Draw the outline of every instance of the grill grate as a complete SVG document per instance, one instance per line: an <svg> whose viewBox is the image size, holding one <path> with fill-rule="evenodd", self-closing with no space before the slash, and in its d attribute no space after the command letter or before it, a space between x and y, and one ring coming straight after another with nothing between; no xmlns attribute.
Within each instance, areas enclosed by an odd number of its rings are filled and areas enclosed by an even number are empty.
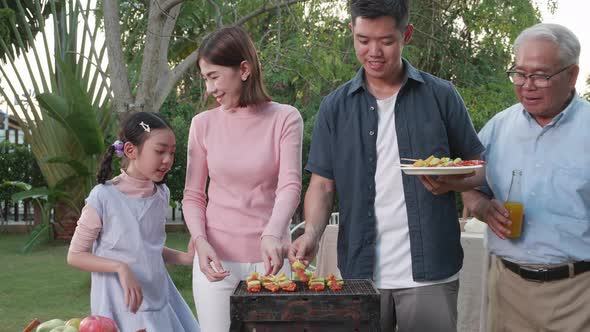
<svg viewBox="0 0 590 332"><path fill-rule="evenodd" d="M246 281L241 281L234 292L233 296L243 297L244 296L250 297L255 296L272 296L274 297L299 295L314 296L342 296L380 294L372 281L364 279L349 279L345 281L342 291L332 291L326 286L325 291L316 291L310 290L306 284L300 281L296 281L297 287L295 292L288 292L280 290L278 292L274 293L263 288L259 293L252 293L247 291Z"/></svg>
<svg viewBox="0 0 590 332"><path fill-rule="evenodd" d="M258 293L247 292L245 280L239 283L230 299L231 331L243 331L292 332L313 331L322 332L379 331L380 303L380 295L373 282L367 279L350 279L344 281L343 289L339 291L333 291L326 287L325 291L311 291L304 282L296 281L297 289L293 292L280 291L276 293L263 289Z"/></svg>

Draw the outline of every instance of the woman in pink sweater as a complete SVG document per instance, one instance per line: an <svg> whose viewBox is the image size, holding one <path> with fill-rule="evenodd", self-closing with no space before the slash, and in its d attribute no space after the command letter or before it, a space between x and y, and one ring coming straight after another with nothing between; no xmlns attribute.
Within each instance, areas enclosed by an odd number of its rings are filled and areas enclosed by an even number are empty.
<svg viewBox="0 0 590 332"><path fill-rule="evenodd" d="M198 51L197 65L206 84L207 94L215 98L219 106L194 117L191 124L188 143L187 174L182 205L186 223L196 244L197 253L193 271L193 289L198 317L204 332L228 331L230 323L230 296L238 283L254 271L264 274L289 272L283 249L290 243L289 222L299 202L301 189L301 161L303 122L298 110L291 106L272 102L264 87L259 61L253 42L241 27L228 27L220 30L206 37Z"/></svg>

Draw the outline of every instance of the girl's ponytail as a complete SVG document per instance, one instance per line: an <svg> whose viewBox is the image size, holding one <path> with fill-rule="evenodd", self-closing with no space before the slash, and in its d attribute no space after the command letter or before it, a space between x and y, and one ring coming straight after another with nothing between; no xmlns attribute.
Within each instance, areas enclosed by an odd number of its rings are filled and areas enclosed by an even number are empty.
<svg viewBox="0 0 590 332"><path fill-rule="evenodd" d="M111 164L115 153L115 149L114 145L109 145L108 149L104 154L96 175L96 179L99 184L104 184L106 180L110 179L112 172L112 168Z"/></svg>

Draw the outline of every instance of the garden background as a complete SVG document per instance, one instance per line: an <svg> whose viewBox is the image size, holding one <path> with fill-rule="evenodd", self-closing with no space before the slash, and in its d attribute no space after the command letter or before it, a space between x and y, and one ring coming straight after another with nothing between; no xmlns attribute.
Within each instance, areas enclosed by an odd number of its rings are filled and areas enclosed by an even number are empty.
<svg viewBox="0 0 590 332"><path fill-rule="evenodd" d="M173 203L181 201L184 184L188 127L193 116L211 106L214 101L203 99L204 85L195 67L196 50L204 35L224 25L239 24L249 31L259 51L266 84L274 100L298 107L305 122L303 161L306 161L314 119L323 96L353 77L359 66L353 48L346 1L312 0L152 0L0 0L0 115L6 124L0 130L18 130L25 144L1 143L0 148L0 198L1 205L0 259L0 331L19 331L32 319L67 318L89 314L89 275L66 266L67 239L72 232L85 196L95 184L94 174L101 153L115 138L119 120L125 113L137 110L160 112L170 120L175 130L178 144L175 164L168 177ZM451 81L460 91L477 131L495 114L516 102L513 89L505 74L512 62L511 46L518 32L542 20L541 12L552 14L560 7L558 0L412 0L410 22L416 26L413 38L403 54L415 67ZM32 211L28 234L8 234L12 208L23 201ZM175 282L193 309L189 268L170 267ZM168 235L171 247L184 248L189 235L183 231ZM303 219L300 207L292 220L296 224ZM578 77L579 81L590 87L590 77ZM304 174L304 193L310 174ZM462 207L459 199L457 209L459 217ZM587 87L585 97L590 99L590 91Z"/></svg>

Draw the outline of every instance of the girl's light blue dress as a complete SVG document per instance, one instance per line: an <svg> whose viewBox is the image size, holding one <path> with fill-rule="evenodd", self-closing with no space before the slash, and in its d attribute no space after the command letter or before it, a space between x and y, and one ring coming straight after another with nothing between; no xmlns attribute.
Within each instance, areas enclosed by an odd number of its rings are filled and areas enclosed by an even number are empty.
<svg viewBox="0 0 590 332"><path fill-rule="evenodd" d="M115 320L121 332L134 332L140 329L145 329L149 332L190 332L201 331L192 312L174 285L167 271L162 255L163 247L166 239L165 228L166 216L169 199L169 189L164 185L157 185L157 191L152 196L144 198L135 198L127 196L121 192L110 181L102 185L96 185L85 202L96 210L102 221L102 229L93 247L93 253L98 256L122 261L128 264L141 284L143 295L143 301L137 313L130 312L125 306L122 288L116 273L92 273L91 298L91 310L93 314L109 317Z"/></svg>

